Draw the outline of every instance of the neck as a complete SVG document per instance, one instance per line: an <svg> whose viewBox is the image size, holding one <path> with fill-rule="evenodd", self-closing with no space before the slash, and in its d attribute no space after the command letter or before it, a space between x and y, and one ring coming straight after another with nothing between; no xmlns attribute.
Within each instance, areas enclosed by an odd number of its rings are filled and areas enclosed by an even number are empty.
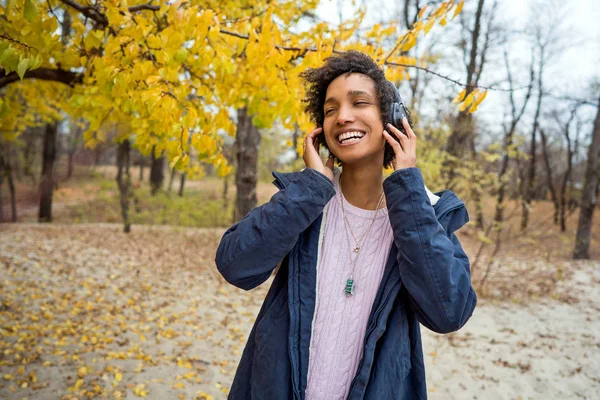
<svg viewBox="0 0 600 400"><path fill-rule="evenodd" d="M343 191L344 198L351 204L356 207L369 210L375 210L379 201L382 192L383 176L383 172L381 164L370 163L370 166L363 166L343 165L343 171L340 177L341 186ZM385 197L381 204L380 208L385 206Z"/></svg>

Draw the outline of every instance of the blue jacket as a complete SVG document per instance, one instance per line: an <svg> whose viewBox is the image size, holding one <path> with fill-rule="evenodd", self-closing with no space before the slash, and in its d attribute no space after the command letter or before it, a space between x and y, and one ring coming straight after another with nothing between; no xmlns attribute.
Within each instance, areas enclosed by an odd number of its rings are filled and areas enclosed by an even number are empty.
<svg viewBox="0 0 600 400"><path fill-rule="evenodd" d="M349 391L348 399L426 399L427 395L419 323L438 333L457 331L471 316L476 304L476 296L470 281L469 261L454 232L468 221L467 211L461 200L450 191L442 191L435 207L431 207L419 168L408 168L392 173L383 184L394 241L371 312L364 340L363 356ZM300 172L286 174L274 173L275 183L280 190L265 204L253 210L224 234L217 251L216 262L219 271L229 283L246 290L253 289L267 280L277 265L281 266L270 288L248 339L229 394L229 399L304 399L307 382L311 328L315 307L318 251L324 207L335 194L332 182L319 172L308 168Z"/></svg>

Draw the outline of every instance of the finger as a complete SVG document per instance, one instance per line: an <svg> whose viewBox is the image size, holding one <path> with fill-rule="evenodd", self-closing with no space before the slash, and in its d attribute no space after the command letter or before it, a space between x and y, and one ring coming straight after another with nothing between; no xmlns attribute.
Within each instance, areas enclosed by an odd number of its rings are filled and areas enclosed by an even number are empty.
<svg viewBox="0 0 600 400"><path fill-rule="evenodd" d="M399 139L401 144L403 148L405 148L407 143L404 142L408 140L408 137L401 131L393 125L392 124L388 124L388 133L392 134Z"/></svg>
<svg viewBox="0 0 600 400"><path fill-rule="evenodd" d="M412 138L416 138L416 135L412 129L406 117L403 117L402 122L404 128L407 133L408 137L412 139Z"/></svg>
<svg viewBox="0 0 600 400"><path fill-rule="evenodd" d="M321 134L322 128L316 128L316 129L312 131L308 134L306 136L304 139L304 143L303 145L305 150L309 147L311 146L316 149L315 143L315 139L320 132Z"/></svg>
<svg viewBox="0 0 600 400"><path fill-rule="evenodd" d="M403 149L400 143L396 140L385 130L383 132L384 137L391 146L396 154L403 152Z"/></svg>
<svg viewBox="0 0 600 400"><path fill-rule="evenodd" d="M307 140L314 140L315 137L322 132L322 127L318 127L309 133L306 137Z"/></svg>

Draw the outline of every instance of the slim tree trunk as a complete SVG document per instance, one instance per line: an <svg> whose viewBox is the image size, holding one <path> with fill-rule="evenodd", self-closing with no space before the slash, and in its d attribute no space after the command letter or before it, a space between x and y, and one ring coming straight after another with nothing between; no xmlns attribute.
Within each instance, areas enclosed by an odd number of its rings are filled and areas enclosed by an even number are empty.
<svg viewBox="0 0 600 400"><path fill-rule="evenodd" d="M455 170L458 164L469 148L469 143L473 134L471 120L471 114L466 110L458 114L453 130L448 140L446 147L449 157L444 163L444 174L447 178L446 187L451 188L455 175ZM480 36L484 2L486 0L478 0L477 10L476 10L474 26L471 32L471 38L469 60L467 67L467 83L465 97L469 95L474 90L480 75L483 68L483 56L480 65L477 65L478 47ZM483 53L487 50L483 48Z"/></svg>
<svg viewBox="0 0 600 400"><path fill-rule="evenodd" d="M54 179L53 174L56 155L57 124L54 122L46 125L44 140L41 181L39 186L40 192L40 197L38 222L52 222L52 200L54 184Z"/></svg>
<svg viewBox="0 0 600 400"><path fill-rule="evenodd" d="M537 131L539 127L539 118L541 110L543 94L543 71L545 60L545 50L544 46L540 46L540 51L537 86L538 88L538 94L536 108L531 135L531 139L529 157L528 172L526 186L522 203L522 207L521 230L524 231L528 225L531 202L534 196L534 184L536 173L537 137Z"/></svg>
<svg viewBox="0 0 600 400"><path fill-rule="evenodd" d="M69 180L72 176L73 172L74 152L74 151L70 150L68 154L68 166L67 175L65 179L65 180Z"/></svg>
<svg viewBox="0 0 600 400"><path fill-rule="evenodd" d="M593 213L597 203L597 193L599 185L600 165L599 159L600 155L600 97L592 135L592 140L588 152L587 169L586 169L584 186L582 195L579 220L578 225L573 256L574 259L590 259L589 251Z"/></svg>
<svg viewBox="0 0 600 400"><path fill-rule="evenodd" d="M178 196L181 197L183 196L185 182L186 180L187 173L182 173L184 174L181 174L180 184L178 192Z"/></svg>
<svg viewBox="0 0 600 400"><path fill-rule="evenodd" d="M129 202L131 195L131 179L129 170L130 164L130 144L129 140L124 140L118 147L117 159L118 171L116 178L119 190L120 196L121 213L122 215L124 226L124 232L129 234L130 230L129 207Z"/></svg>
<svg viewBox="0 0 600 400"><path fill-rule="evenodd" d="M145 161L145 157L142 155L141 154L139 165L139 181L141 182L143 181L144 171Z"/></svg>
<svg viewBox="0 0 600 400"><path fill-rule="evenodd" d="M530 75L529 85L523 102L519 111L517 111L516 103L513 90L509 91L509 96L511 107L511 124L505 131L505 135L503 147L503 155L500 168L498 174L498 179L499 185L497 195L497 201L494 219L499 231L502 229L499 226L503 219L504 200L507 181L505 177L510 161L510 154L513 150L513 140L516 128L522 117L523 116L531 95L535 80L534 63L534 51L533 47L531 52ZM508 53L504 52L504 57L510 89L514 88Z"/></svg>
<svg viewBox="0 0 600 400"><path fill-rule="evenodd" d="M5 159L0 153L0 186L5 176L9 185L10 198L12 217L11 222L17 222L16 199L15 187L14 185L10 153L11 149L7 148L6 157ZM3 220L2 209L1 211L2 205L0 204L0 222L4 221ZM1 191L0 193L0 201L1 203Z"/></svg>
<svg viewBox="0 0 600 400"><path fill-rule="evenodd" d="M33 132L27 130L26 137L31 138L31 142L27 142L23 152L23 160L24 164L23 167L23 172L25 176L30 178L32 185L36 185L36 179L33 170L34 156L35 152L36 142L34 139Z"/></svg>
<svg viewBox="0 0 600 400"><path fill-rule="evenodd" d="M175 175L175 169L172 169L170 172L170 177L168 187L168 192L171 193L174 179Z"/></svg>
<svg viewBox="0 0 600 400"><path fill-rule="evenodd" d="M12 168L10 159L8 159L6 165L6 170L5 168L6 175L8 182L10 194L12 222L17 222L16 196L15 188L13 178Z"/></svg>
<svg viewBox="0 0 600 400"><path fill-rule="evenodd" d="M235 220L239 220L257 205L256 184L257 186L257 172L258 152L260 141L260 134L257 127L252 124L252 118L247 112L247 108L238 109L238 116L236 142L236 182L237 192L236 199Z"/></svg>
<svg viewBox="0 0 600 400"><path fill-rule="evenodd" d="M4 179L4 161L1 154L0 155L0 222L1 224L4 220L3 197L2 194L2 187Z"/></svg>
<svg viewBox="0 0 600 400"><path fill-rule="evenodd" d="M558 224L559 220L560 205L554 184L554 179L551 165L547 147L547 138L543 129L539 129L539 131L542 143L542 154L546 171L546 181L551 197L554 207L554 213L553 220L554 224Z"/></svg>
<svg viewBox="0 0 600 400"><path fill-rule="evenodd" d="M228 175L224 177L223 187L222 200L223 209L226 209L228 205L228 200L229 180L229 175Z"/></svg>
<svg viewBox="0 0 600 400"><path fill-rule="evenodd" d="M572 166L573 162L573 156L574 154L571 141L570 133L570 129L571 123L575 117L577 110L577 106L571 111L571 116L564 128L564 134L567 144L567 169L563 177L560 193L560 222L561 232L566 232L566 220L567 198L566 194L569 181L571 177Z"/></svg>
<svg viewBox="0 0 600 400"><path fill-rule="evenodd" d="M154 195L161 189L164 181L164 155L161 155L158 157L155 156L154 147L152 150L152 159L150 175L151 194Z"/></svg>

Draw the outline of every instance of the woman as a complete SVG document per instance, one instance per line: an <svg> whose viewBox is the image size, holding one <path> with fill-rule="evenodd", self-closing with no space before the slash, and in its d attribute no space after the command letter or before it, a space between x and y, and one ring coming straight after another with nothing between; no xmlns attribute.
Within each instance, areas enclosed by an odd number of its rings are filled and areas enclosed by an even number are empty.
<svg viewBox="0 0 600 400"><path fill-rule="evenodd" d="M302 76L307 86L306 109L318 126L304 140L304 171L287 174L273 173L279 190L266 204L255 209L225 233L217 251L216 263L220 272L229 283L249 291L267 280L276 266L281 264L251 332L230 391L230 399L425 399L427 395L419 323L436 332L447 333L459 329L470 317L477 301L470 280L469 262L454 232L469 220L465 205L450 190L434 195L426 189L416 162L416 137L405 117L398 123L400 129L390 124L403 108L401 101L379 67L367 55L350 51L328 58L322 67L307 70ZM317 152L320 144L331 152L328 161L323 163ZM393 166L394 172L384 180L383 166ZM333 166L336 159L342 171Z"/></svg>

